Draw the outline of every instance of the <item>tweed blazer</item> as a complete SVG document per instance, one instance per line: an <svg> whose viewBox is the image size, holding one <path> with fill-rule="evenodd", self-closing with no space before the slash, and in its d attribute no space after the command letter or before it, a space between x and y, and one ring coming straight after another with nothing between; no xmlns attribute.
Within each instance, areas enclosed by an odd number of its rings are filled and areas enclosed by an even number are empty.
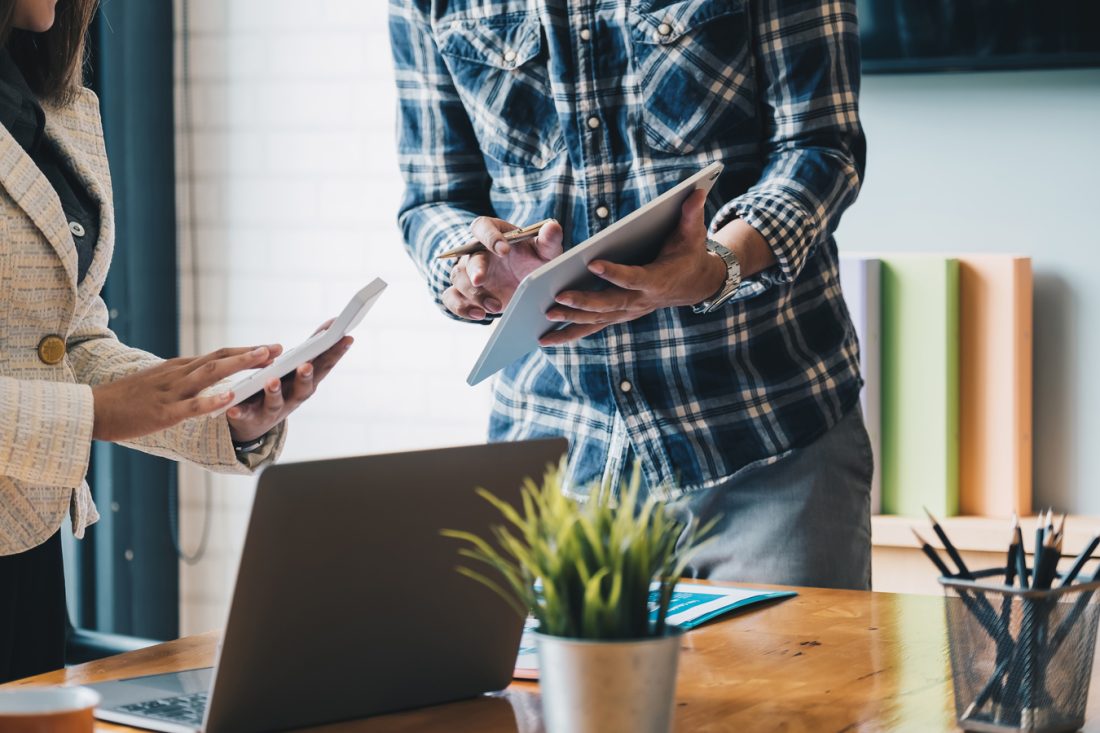
<svg viewBox="0 0 1100 733"><path fill-rule="evenodd" d="M0 125L0 556L31 549L55 534L68 510L76 537L99 518L86 480L95 411L91 387L159 363L159 357L121 344L108 326L108 311L100 295L108 271L114 243L113 198L98 103L98 98L86 89L70 104L60 107L45 103L46 133L99 204L101 228L92 264L84 280L77 285L77 251L61 204L52 186L8 130ZM219 472L246 473L277 456L285 439L285 422L261 452L249 455L245 464L235 456L226 418L202 417L124 444L156 455L188 460ZM39 359L38 344L47 335L61 336L67 345L65 358L53 366Z"/></svg>

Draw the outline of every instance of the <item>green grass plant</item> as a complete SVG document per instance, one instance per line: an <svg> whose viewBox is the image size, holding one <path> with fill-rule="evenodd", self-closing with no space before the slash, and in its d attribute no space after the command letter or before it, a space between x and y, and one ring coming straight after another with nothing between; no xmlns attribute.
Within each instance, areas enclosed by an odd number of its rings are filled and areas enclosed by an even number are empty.
<svg viewBox="0 0 1100 733"><path fill-rule="evenodd" d="M528 478L522 490L522 506L518 509L481 488L476 492L500 511L505 523L492 527L492 538L484 538L465 531L445 530L442 534L465 543L458 553L495 573L460 565L457 571L487 586L508 601L521 616L534 615L541 633L562 637L603 640L634 639L663 635L672 590L714 524L702 528L677 521L657 498L640 499L641 473L637 464L630 480L615 493L609 484L595 484L583 503L567 496L562 489L563 466L548 467L541 485ZM658 585L656 619L650 620L650 584Z"/></svg>

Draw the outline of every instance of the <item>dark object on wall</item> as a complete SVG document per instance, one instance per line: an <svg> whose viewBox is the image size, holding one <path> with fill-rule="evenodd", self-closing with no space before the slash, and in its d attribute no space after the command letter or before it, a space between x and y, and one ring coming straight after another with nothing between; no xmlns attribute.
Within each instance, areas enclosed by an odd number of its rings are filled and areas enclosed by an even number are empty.
<svg viewBox="0 0 1100 733"><path fill-rule="evenodd" d="M1083 67L1100 67L1100 3L1095 0L857 0L864 72L910 72Z"/></svg>

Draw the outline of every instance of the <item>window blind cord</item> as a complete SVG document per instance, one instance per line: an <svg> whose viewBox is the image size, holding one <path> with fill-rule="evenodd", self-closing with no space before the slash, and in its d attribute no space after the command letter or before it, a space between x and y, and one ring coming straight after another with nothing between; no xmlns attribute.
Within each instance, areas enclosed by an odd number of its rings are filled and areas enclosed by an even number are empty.
<svg viewBox="0 0 1100 733"><path fill-rule="evenodd" d="M195 235L194 149L193 138L194 124L192 98L192 80L190 70L190 0L179 0L181 13L180 63L181 67L181 123L182 155L185 165L185 181L182 187L182 200L183 215L177 217L177 237L190 256L189 269L191 280L191 316L193 320L189 351L193 354L199 353L199 310L200 306L199 255ZM175 483L170 486L168 513L172 546L178 558L187 565L197 565L207 553L210 533L212 502L212 479L208 472L200 471L203 490L202 521L200 539L195 550L189 553L182 548L179 525L179 473Z"/></svg>

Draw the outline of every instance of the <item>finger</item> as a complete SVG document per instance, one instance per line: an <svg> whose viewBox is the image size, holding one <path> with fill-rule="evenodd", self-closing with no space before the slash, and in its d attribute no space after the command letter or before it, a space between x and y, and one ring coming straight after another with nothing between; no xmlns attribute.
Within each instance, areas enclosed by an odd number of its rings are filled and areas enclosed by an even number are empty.
<svg viewBox="0 0 1100 733"><path fill-rule="evenodd" d="M441 300L444 306L452 313L466 320L484 320L486 314L481 308L476 306L459 293L457 289L453 287L447 289L442 293Z"/></svg>
<svg viewBox="0 0 1100 733"><path fill-rule="evenodd" d="M644 266L637 266L623 265L601 260L596 260L588 265L589 271L601 278L620 288L636 291L645 290L650 287L651 275Z"/></svg>
<svg viewBox="0 0 1100 733"><path fill-rule="evenodd" d="M253 346L249 347L224 347L203 355L182 360L186 363L181 363L179 371L186 375L214 361L249 353L254 350L260 348L267 348L260 346Z"/></svg>
<svg viewBox="0 0 1100 733"><path fill-rule="evenodd" d="M464 264L468 277L473 284L479 287L483 286L489 274L489 270L491 262L491 255L484 252L480 252L468 256Z"/></svg>
<svg viewBox="0 0 1100 733"><path fill-rule="evenodd" d="M644 314L640 311L629 311L621 310L606 312L598 312L568 308L561 306L555 306L546 313L548 319L555 322L589 324L607 324L632 320Z"/></svg>
<svg viewBox="0 0 1100 733"><path fill-rule="evenodd" d="M223 408L233 401L235 394L231 391L222 394L197 396L174 403L170 408L177 422L187 419L209 414Z"/></svg>
<svg viewBox="0 0 1100 733"><path fill-rule="evenodd" d="M316 329L313 335L317 335L316 334L326 330L332 325L336 318L329 318Z"/></svg>
<svg viewBox="0 0 1100 733"><path fill-rule="evenodd" d="M315 374L313 364L307 363L298 367L295 372L293 384L288 401L293 405L299 404L310 397L315 392Z"/></svg>
<svg viewBox="0 0 1100 733"><path fill-rule="evenodd" d="M278 416L283 409L285 404L283 395L281 381L277 378L273 378L265 384L263 404L262 408L264 413L269 416Z"/></svg>
<svg viewBox="0 0 1100 733"><path fill-rule="evenodd" d="M555 302L569 309L599 313L605 313L635 309L638 305L641 297L640 292L614 288L601 291L565 291L556 296Z"/></svg>
<svg viewBox="0 0 1100 733"><path fill-rule="evenodd" d="M471 225L471 232L475 238L496 254L502 256L508 254L511 250L510 246L504 238L503 233L517 228L505 222L491 217L482 216L476 218Z"/></svg>
<svg viewBox="0 0 1100 733"><path fill-rule="evenodd" d="M173 386L178 394L187 395L193 395L229 376L243 370L256 367L269 360L269 349L265 345L244 353L206 362L189 372L181 379L177 380Z"/></svg>
<svg viewBox="0 0 1100 733"><path fill-rule="evenodd" d="M536 252L541 259L550 260L562 254L563 250L563 230L559 222L552 220L541 227L533 245Z"/></svg>
<svg viewBox="0 0 1100 733"><path fill-rule="evenodd" d="M353 342L352 337L346 336L332 347L312 361L314 372L313 380L315 385L321 382L347 352Z"/></svg>
<svg viewBox="0 0 1100 733"><path fill-rule="evenodd" d="M278 344L272 344L267 346L268 350L268 359L264 362L257 365L257 368L262 368L271 364L283 351L282 345Z"/></svg>
<svg viewBox="0 0 1100 733"><path fill-rule="evenodd" d="M459 265L452 270L451 277L452 285L468 300L479 304L484 295L483 291L472 283L466 270L463 266Z"/></svg>
<svg viewBox="0 0 1100 733"><path fill-rule="evenodd" d="M563 344L597 333L607 327L607 324L575 324L546 334L539 339L540 346L551 346Z"/></svg>
<svg viewBox="0 0 1100 733"><path fill-rule="evenodd" d="M705 228L704 217L705 203L707 196L707 191L700 189L696 189L683 204L681 210L681 216L678 226L678 232L681 237L689 237L698 231L700 227Z"/></svg>

